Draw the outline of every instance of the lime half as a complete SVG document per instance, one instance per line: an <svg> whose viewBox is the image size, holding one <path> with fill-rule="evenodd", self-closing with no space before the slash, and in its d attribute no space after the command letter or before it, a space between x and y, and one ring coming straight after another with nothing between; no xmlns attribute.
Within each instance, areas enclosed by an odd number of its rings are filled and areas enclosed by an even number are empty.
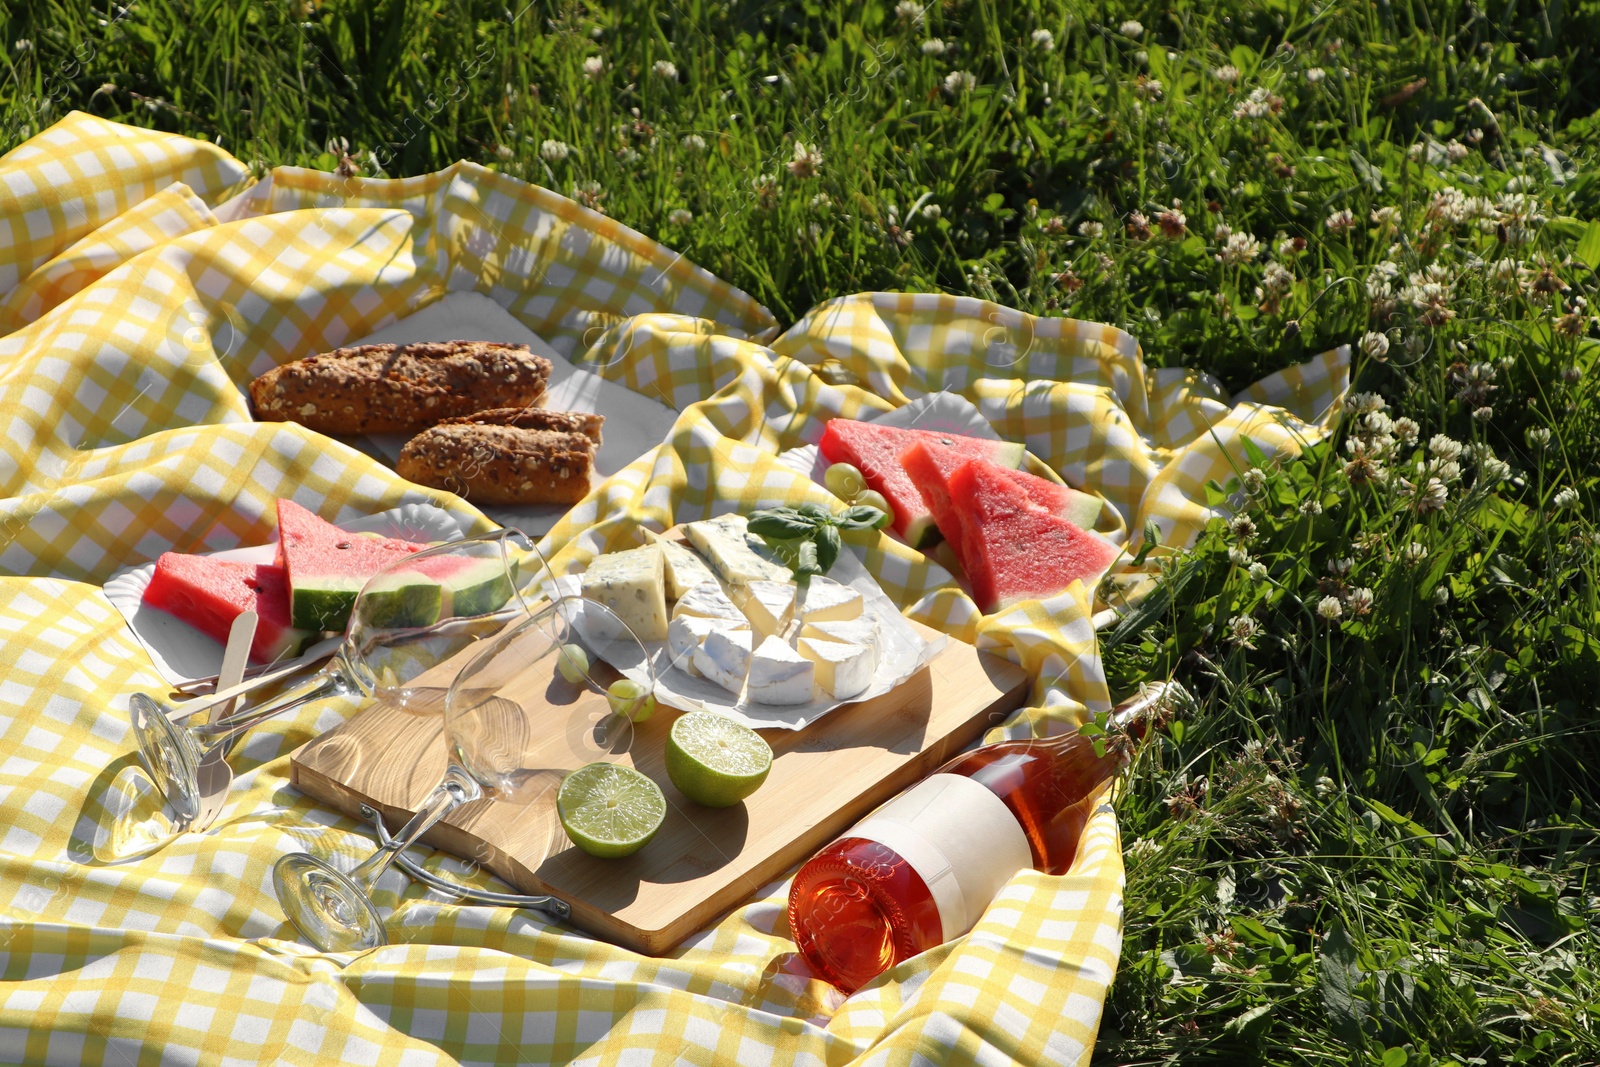
<svg viewBox="0 0 1600 1067"><path fill-rule="evenodd" d="M672 725L667 743L665 764L670 780L690 800L709 807L727 807L738 803L753 793L766 779L772 764L772 749L755 731L722 715L704 711L683 714Z"/></svg>
<svg viewBox="0 0 1600 1067"><path fill-rule="evenodd" d="M557 809L563 829L575 844L584 851L597 857L616 858L629 855L644 847L654 836L662 825L666 812L665 796L655 782L640 772L622 765L598 762L589 764L570 773L564 778L557 797Z"/></svg>

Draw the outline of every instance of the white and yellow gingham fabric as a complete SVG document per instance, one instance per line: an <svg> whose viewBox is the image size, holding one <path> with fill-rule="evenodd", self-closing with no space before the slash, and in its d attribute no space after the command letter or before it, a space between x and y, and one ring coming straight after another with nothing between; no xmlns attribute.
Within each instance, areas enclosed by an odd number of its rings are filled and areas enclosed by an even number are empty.
<svg viewBox="0 0 1600 1067"><path fill-rule="evenodd" d="M1069 875L1017 874L970 935L911 960L849 999L798 972L783 913L787 881L776 882L664 960L641 957L518 910L457 905L391 872L378 888L394 945L361 955L319 955L296 941L271 891L271 864L289 850L356 858L373 848L372 835L287 786L288 752L358 708L330 701L252 731L232 756L240 775L214 827L132 860L115 832L158 804L138 787L126 702L162 682L99 588L117 568L172 550L202 551L267 541L274 497L290 496L335 521L413 501L432 501L482 528L487 520L460 499L411 486L365 455L294 425L253 423L239 388L264 369L362 336L457 289L484 292L565 353L683 412L668 440L597 489L548 537L546 548L571 561L628 541L634 529L826 494L775 460L776 451L817 440L828 417L884 410L934 388L957 389L1055 469L1113 502L1112 535L1159 523L1169 544L1185 541L1207 518L1202 487L1245 466L1244 439L1280 459L1323 434L1347 382L1342 349L1229 400L1200 375L1146 369L1131 336L1098 325L1028 317L972 299L871 294L826 303L784 333L755 301L609 218L470 164L401 182L360 181L281 167L261 183L215 146L73 114L0 160L0 1056L0 1063L551 1063L1086 1063L1120 948L1122 864L1113 814L1096 814ZM910 615L1022 662L1035 678L1032 706L990 737L1048 732L1108 703L1083 586L985 618L938 564L885 537L864 550L867 565ZM462 875L461 862L433 853L428 864Z"/></svg>

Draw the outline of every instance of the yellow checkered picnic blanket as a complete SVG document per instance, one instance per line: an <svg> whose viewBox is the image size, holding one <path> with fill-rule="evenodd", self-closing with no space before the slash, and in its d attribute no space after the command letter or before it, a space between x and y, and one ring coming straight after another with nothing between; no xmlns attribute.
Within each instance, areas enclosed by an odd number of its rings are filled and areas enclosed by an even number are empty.
<svg viewBox="0 0 1600 1067"><path fill-rule="evenodd" d="M297 942L273 895L270 867L287 850L362 856L374 846L369 829L322 809L287 785L288 752L356 709L327 701L253 731L232 756L240 775L214 827L132 860L107 838L111 797L134 803L128 697L164 684L100 587L116 570L170 550L205 551L269 541L273 498L288 495L334 521L411 502L434 502L482 529L488 520L461 499L412 486L364 454L291 424L252 422L240 387L271 366L358 338L455 290L487 294L564 354L682 411L668 440L601 486L547 537L545 549L569 561L626 541L639 521L657 528L723 511L828 496L774 455L819 438L828 417L885 411L933 389L955 389L1067 479L1110 500L1106 531L1118 539L1154 520L1168 545L1185 543L1209 516L1202 487L1246 468L1245 439L1279 460L1326 433L1348 382L1344 348L1228 397L1204 374L1145 368L1135 339L1109 326L1028 316L976 300L936 295L865 294L824 303L784 333L754 300L614 220L471 163L401 181L360 180L281 167L260 182L214 145L72 114L0 160L0 589L0 1061L36 1063L220 1063L683 1062L687 1063L1087 1062L1120 946L1122 865L1114 815L1097 813L1069 875L1017 874L968 936L911 960L851 998L795 973L780 881L664 959L639 957L519 910L461 905L391 872L378 887L394 945L356 956L320 955ZM1036 678L1031 706L990 738L1056 729L1109 703L1083 587L985 619L938 564L886 537L865 551L866 565L909 615L1021 661ZM460 874L460 862L429 853L427 865Z"/></svg>

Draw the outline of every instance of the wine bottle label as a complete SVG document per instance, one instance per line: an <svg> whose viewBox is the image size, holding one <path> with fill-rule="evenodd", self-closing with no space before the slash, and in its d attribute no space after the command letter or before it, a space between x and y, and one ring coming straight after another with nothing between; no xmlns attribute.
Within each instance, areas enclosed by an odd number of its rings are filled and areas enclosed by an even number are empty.
<svg viewBox="0 0 1600 1067"><path fill-rule="evenodd" d="M894 851L912 867L927 886L937 905L946 941L970 931L999 890L1017 872L1032 865L1032 854L1023 828L1001 799L986 787L966 776L942 773L932 775L879 808L844 836L872 840Z"/></svg>

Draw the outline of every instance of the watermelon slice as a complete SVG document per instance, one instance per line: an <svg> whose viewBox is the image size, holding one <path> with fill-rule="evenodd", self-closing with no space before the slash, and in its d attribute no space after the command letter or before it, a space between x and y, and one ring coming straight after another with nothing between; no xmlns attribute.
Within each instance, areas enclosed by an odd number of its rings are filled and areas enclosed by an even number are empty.
<svg viewBox="0 0 1600 1067"><path fill-rule="evenodd" d="M511 577L498 554L481 556L441 555L401 561L367 584L365 591L369 599L389 583L411 600L411 605L397 610L396 621L381 623L387 625L425 626L443 618L480 616L490 614L505 605L512 595Z"/></svg>
<svg viewBox="0 0 1600 1067"><path fill-rule="evenodd" d="M1021 464L1026 450L1022 444L920 430L898 428L836 417L828 422L820 446L821 455L830 462L844 462L858 467L869 487L883 495L895 513L892 529L913 547L922 548L936 543L940 535L932 514L912 480L900 463L900 455L915 443L928 442L946 447L970 458L983 459L1013 470Z"/></svg>
<svg viewBox="0 0 1600 1067"><path fill-rule="evenodd" d="M1092 586L1119 555L1117 547L1031 502L1023 488L992 465L970 460L955 470L948 480L950 498L962 530L958 546L975 602L984 613L991 614L1021 600L1043 598L1061 592L1076 579Z"/></svg>
<svg viewBox="0 0 1600 1067"><path fill-rule="evenodd" d="M255 611L259 618L249 658L256 663L268 663L297 654L316 636L314 632L291 625L288 583L280 566L217 560L209 557L169 552L160 556L142 602L176 616L225 645L235 618L247 611Z"/></svg>
<svg viewBox="0 0 1600 1067"><path fill-rule="evenodd" d="M292 625L303 629L341 631L346 628L355 599L368 579L400 559L427 546L413 542L348 533L288 499L277 500L279 536L277 562L285 569L289 586ZM410 609L392 608L394 612L410 611L416 618L427 614L427 604L419 604ZM418 594L427 599L433 596L424 589Z"/></svg>
<svg viewBox="0 0 1600 1067"><path fill-rule="evenodd" d="M950 498L948 480L955 470L970 460L964 454L937 444L919 441L900 455L900 462L918 489L945 539L953 543L959 559L961 555L959 520ZM1103 504L1099 498L1022 471L996 466L995 470L1019 486L1031 502L1081 528L1093 528Z"/></svg>

